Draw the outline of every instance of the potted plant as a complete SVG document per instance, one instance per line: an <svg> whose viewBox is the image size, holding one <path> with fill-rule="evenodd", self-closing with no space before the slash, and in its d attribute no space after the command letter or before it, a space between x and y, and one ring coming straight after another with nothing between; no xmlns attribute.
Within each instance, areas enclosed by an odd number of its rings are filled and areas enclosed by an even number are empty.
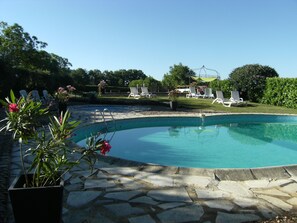
<svg viewBox="0 0 297 223"><path fill-rule="evenodd" d="M93 171L93 167L98 158L98 152L104 155L110 150L111 146L107 141L99 136L90 136L89 142L86 148L77 147L73 148L69 139L74 129L79 125L79 121L69 121L70 115L69 111L67 111L59 117L53 116L49 116L48 108L42 108L42 103L34 101L28 98L21 97L17 99L12 90L9 97L5 101L0 100L1 104L6 108L6 117L0 122L5 124L0 129L0 131L11 132L14 140L19 140L20 158L22 173L13 182L8 190L15 220L16 223L23 222L61 222L62 217L63 195L63 190L64 186L63 177L67 172L83 160L89 164L91 171ZM48 124L45 126L41 124L40 120L45 120L44 116L48 117Z"/></svg>
<svg viewBox="0 0 297 223"><path fill-rule="evenodd" d="M67 109L67 103L69 99L72 92L76 90L76 88L71 85L67 85L66 88L62 87L59 87L55 93L55 97L58 103L58 109L59 115L60 115L62 111L64 115Z"/></svg>
<svg viewBox="0 0 297 223"><path fill-rule="evenodd" d="M168 95L170 102L170 108L174 111L176 110L178 105L177 101L179 94L180 93L176 90L173 90L169 91Z"/></svg>

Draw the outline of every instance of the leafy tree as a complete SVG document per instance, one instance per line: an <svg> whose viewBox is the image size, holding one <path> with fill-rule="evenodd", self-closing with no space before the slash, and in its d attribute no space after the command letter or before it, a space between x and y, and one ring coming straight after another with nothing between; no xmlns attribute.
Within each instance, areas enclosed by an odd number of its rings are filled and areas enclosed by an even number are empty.
<svg viewBox="0 0 297 223"><path fill-rule="evenodd" d="M148 77L142 72L144 71L134 69L124 70L126 69L122 69L117 71L116 72L115 70L114 75L117 79L118 84L122 83L125 86L129 86L129 83L134 80L146 79L144 78Z"/></svg>
<svg viewBox="0 0 297 223"><path fill-rule="evenodd" d="M232 88L230 84L230 80L228 79L224 79L226 80L217 80L210 82L209 86L215 91L219 90L223 92L224 93L224 97L228 98L229 96L230 98L231 94Z"/></svg>
<svg viewBox="0 0 297 223"><path fill-rule="evenodd" d="M265 88L266 78L271 77L278 77L278 73L272 68L268 66L264 66L257 64L252 64L248 65L245 65L241 67L234 69L229 76L230 83L234 90L238 90L241 94L241 98L242 97L246 100L255 101L253 102L258 102L261 100L264 93Z"/></svg>
<svg viewBox="0 0 297 223"><path fill-rule="evenodd" d="M95 84L95 85L100 83L100 81L105 80L105 76L104 75L100 70L96 69L95 70L91 70L88 72L91 82L90 84Z"/></svg>
<svg viewBox="0 0 297 223"><path fill-rule="evenodd" d="M169 89L170 90L174 89L177 85L188 85L191 79L191 76L195 75L195 72L188 67L187 66L183 66L180 62L180 64L170 67L170 69L169 73L165 74L162 81L163 85Z"/></svg>
<svg viewBox="0 0 297 223"><path fill-rule="evenodd" d="M16 24L9 26L4 22L0 22L0 50L1 70L2 76L6 76L5 80L1 80L0 87L3 91L3 93L8 93L9 89L17 87L17 83L24 83L28 86L32 86L33 78L34 74L36 74L36 65L40 58L38 54L38 50L45 48L47 44L38 40L36 36L30 36L30 34L24 31L20 25ZM42 67L37 67L41 70L42 70ZM9 81L14 80L13 83Z"/></svg>
<svg viewBox="0 0 297 223"><path fill-rule="evenodd" d="M171 90L175 89L178 84L178 82L173 76L169 74L166 74L163 76L162 85L169 90Z"/></svg>
<svg viewBox="0 0 297 223"><path fill-rule="evenodd" d="M129 87L133 87L140 86L138 87L144 86L148 87L150 91L157 92L161 87L162 89L162 85L161 82L157 80L150 76L144 79L134 80L129 83Z"/></svg>
<svg viewBox="0 0 297 223"><path fill-rule="evenodd" d="M158 92L162 87L162 83L159 81L155 79L151 76L149 76L145 78L143 82L144 82L145 86L147 86L148 87L150 91L154 92Z"/></svg>
<svg viewBox="0 0 297 223"><path fill-rule="evenodd" d="M57 55L48 53L44 49L47 45L47 43L38 40L37 36L32 36L23 29L20 25L16 24L10 26L4 22L0 22L0 70L2 78L0 83L0 87L2 90L2 96L8 94L10 89L14 89L16 90L25 88L31 90L34 88L39 89L46 88L50 90L57 87L57 83L60 83L61 77L66 77L69 73L69 66L71 66L68 60Z"/></svg>
<svg viewBox="0 0 297 223"><path fill-rule="evenodd" d="M90 83L90 77L88 73L85 69L79 68L75 70L72 70L70 73L71 78L72 76L73 81L73 85L76 86L82 85L86 85Z"/></svg>

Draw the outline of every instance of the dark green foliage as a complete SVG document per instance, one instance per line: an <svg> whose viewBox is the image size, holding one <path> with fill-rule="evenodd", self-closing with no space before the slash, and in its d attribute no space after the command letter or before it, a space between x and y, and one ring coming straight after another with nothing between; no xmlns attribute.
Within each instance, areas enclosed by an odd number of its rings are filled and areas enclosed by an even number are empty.
<svg viewBox="0 0 297 223"><path fill-rule="evenodd" d="M263 98L261 102L267 104L269 104L279 106L284 106L288 108L297 108L297 78L268 78L266 81L266 87L265 92Z"/></svg>
<svg viewBox="0 0 297 223"><path fill-rule="evenodd" d="M250 64L252 65L247 65L237 68L234 70L232 72L229 76L230 83L233 89L234 90L238 90L243 98L247 100L255 102L259 102L261 100L264 93L266 78L271 77L278 77L278 75L276 71L268 66L264 66L257 64Z"/></svg>
<svg viewBox="0 0 297 223"><path fill-rule="evenodd" d="M70 64L67 59L62 58L54 54L51 54L43 50L47 45L46 43L39 41L36 36L32 36L23 29L20 25L16 24L10 26L4 22L0 22L0 69L1 77L0 88L2 89L1 98L8 94L10 89L15 89L16 92L21 89L25 89L29 91L33 89L37 89L40 90L45 88L50 89L51 87L56 88L53 83L60 83L57 77L59 75L63 75L69 68Z"/></svg>
<svg viewBox="0 0 297 223"><path fill-rule="evenodd" d="M146 79L133 80L129 83L129 87L134 87L138 86L140 87L144 85L144 86L148 87L149 91L152 92L158 92L161 88L162 90L162 83L159 81L154 79L154 78L150 76L148 77L144 78Z"/></svg>
<svg viewBox="0 0 297 223"><path fill-rule="evenodd" d="M210 82L209 87L213 89L213 93L214 92L218 90L222 91L224 95L225 98L230 98L231 94L232 88L230 84L230 82L227 78L226 80L218 80Z"/></svg>
<svg viewBox="0 0 297 223"><path fill-rule="evenodd" d="M169 73L165 74L162 81L163 86L170 90L174 89L179 85L188 85L191 80L191 76L195 76L195 72L188 67L186 66L184 66L180 63L179 65L175 65L172 67L170 67L170 69Z"/></svg>

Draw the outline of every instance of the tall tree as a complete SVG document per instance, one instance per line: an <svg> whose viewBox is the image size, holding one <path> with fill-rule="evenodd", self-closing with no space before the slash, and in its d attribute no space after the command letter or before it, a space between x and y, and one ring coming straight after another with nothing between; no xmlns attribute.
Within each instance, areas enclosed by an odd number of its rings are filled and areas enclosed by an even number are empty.
<svg viewBox="0 0 297 223"><path fill-rule="evenodd" d="M192 70L187 66L185 66L180 63L177 65L171 66L170 69L169 73L165 74L162 81L163 85L169 89L173 89L174 88L178 85L188 85L191 79L191 76L195 75L195 72Z"/></svg>
<svg viewBox="0 0 297 223"><path fill-rule="evenodd" d="M88 73L85 69L79 68L75 70L73 70L71 71L70 76L72 77L73 81L73 85L77 86L82 85L86 85L90 84L90 77Z"/></svg>
<svg viewBox="0 0 297 223"><path fill-rule="evenodd" d="M20 25L16 24L10 26L4 22L0 22L0 71L3 77L0 83L0 87L3 91L1 97L8 95L10 89L16 89L14 90L23 89L31 90L34 88L38 89L45 88L52 90L51 88L56 87L56 83L61 80L60 75L63 76L68 75L71 65L67 59L54 54L51 54L43 50L47 45L47 43L38 40L37 36L32 36L23 29Z"/></svg>
<svg viewBox="0 0 297 223"><path fill-rule="evenodd" d="M272 68L268 66L265 66L257 64L249 64L241 67L239 67L233 70L229 76L230 83L234 90L238 90L241 94L241 96L247 100L258 102L262 99L264 93L266 81L266 78L271 77L277 77L279 76L277 72Z"/></svg>

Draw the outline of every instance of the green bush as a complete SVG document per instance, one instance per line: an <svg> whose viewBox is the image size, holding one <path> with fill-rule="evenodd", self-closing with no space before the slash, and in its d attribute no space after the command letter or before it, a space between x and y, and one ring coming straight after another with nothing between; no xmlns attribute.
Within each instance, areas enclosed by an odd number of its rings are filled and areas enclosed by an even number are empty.
<svg viewBox="0 0 297 223"><path fill-rule="evenodd" d="M229 76L230 83L233 88L233 90L238 90L241 94L242 97L246 100L257 102L261 101L262 98L264 93L266 78L273 77L278 77L278 75L276 71L268 66L264 66L257 64L252 64L248 65L245 65L241 67L237 68L233 71L231 73Z"/></svg>
<svg viewBox="0 0 297 223"><path fill-rule="evenodd" d="M284 106L288 108L297 108L297 78L270 78L266 79L266 85L265 92L261 101L262 103L267 104L279 106Z"/></svg>
<svg viewBox="0 0 297 223"><path fill-rule="evenodd" d="M213 89L213 93L214 92L218 90L223 92L225 98L227 98L231 97L231 93L232 89L230 82L228 79L224 79L226 80L218 80L210 82L210 85L209 86Z"/></svg>

